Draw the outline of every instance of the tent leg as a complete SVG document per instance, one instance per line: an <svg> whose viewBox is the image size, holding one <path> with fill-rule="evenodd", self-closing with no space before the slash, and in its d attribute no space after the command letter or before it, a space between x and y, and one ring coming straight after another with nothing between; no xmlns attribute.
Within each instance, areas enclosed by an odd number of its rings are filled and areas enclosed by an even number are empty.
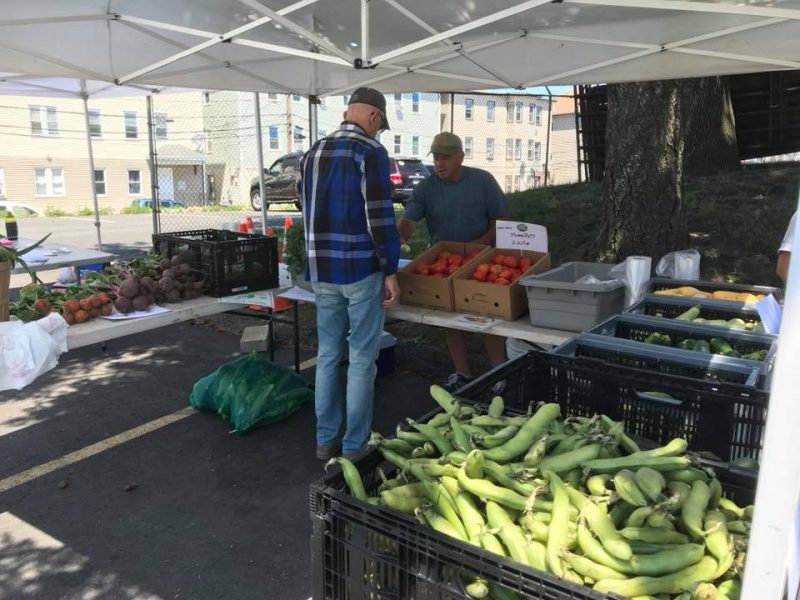
<svg viewBox="0 0 800 600"><path fill-rule="evenodd" d="M93 156L93 148L89 126L88 99L88 94L86 90L86 84L85 80L81 80L81 91L80 95L83 101L85 126L87 143L90 175L89 179L91 187L94 213L94 225L96 229L97 243L97 250L102 252L101 226L99 207L97 196L95 180L95 170Z"/></svg>
<svg viewBox="0 0 800 600"><path fill-rule="evenodd" d="M259 184L259 191L261 202L262 234L265 236L268 230L267 217L267 204L265 196L264 182L263 173L264 169L263 146L263 141L259 92L254 93L255 120L257 159L257 169Z"/></svg>
<svg viewBox="0 0 800 600"><path fill-rule="evenodd" d="M151 185L151 209L153 224L153 233L156 234L160 233L160 209L158 185L158 174L157 155L154 138L153 123L152 96L148 94L146 98L148 126L148 137L150 177Z"/></svg>

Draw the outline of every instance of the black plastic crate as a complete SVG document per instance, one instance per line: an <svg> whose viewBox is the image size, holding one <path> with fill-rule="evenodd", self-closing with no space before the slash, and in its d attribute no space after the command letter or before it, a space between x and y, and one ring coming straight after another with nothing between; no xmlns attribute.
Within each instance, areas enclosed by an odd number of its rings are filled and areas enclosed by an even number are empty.
<svg viewBox="0 0 800 600"><path fill-rule="evenodd" d="M662 373L716 382L726 382L766 388L768 371L763 363L754 362L651 344L647 344L606 336L585 333L579 335L556 347L552 352L558 355L593 358L615 364Z"/></svg>
<svg viewBox="0 0 800 600"><path fill-rule="evenodd" d="M626 313L674 319L695 306L701 307L699 317L708 320L720 319L726 321L735 318L740 318L746 321L761 322L760 316L757 310L751 305L734 306L730 301L711 300L668 296L648 295L641 300L624 311ZM757 332L763 335L773 335L763 332ZM719 327L714 325L705 325Z"/></svg>
<svg viewBox="0 0 800 600"><path fill-rule="evenodd" d="M743 385L705 381L613 364L590 358L563 356L546 352L532 351L489 372L458 390L455 395L477 403L488 403L495 394L491 387L500 381L506 381L507 387L502 394L507 406L526 411L530 403L559 402L563 416L590 416L596 413L605 414L617 421L623 421L626 432L663 444L677 437L685 438L692 450L709 452L725 461L741 457L759 458L763 442L769 398L768 392ZM652 392L668 394L669 399Z"/></svg>
<svg viewBox="0 0 800 600"><path fill-rule="evenodd" d="M610 318L587 331L587 333L610 336L644 343L645 339L654 332L663 332L672 338L673 346L667 347L680 350L677 346L683 341L690 339L708 341L715 337L725 340L735 350L742 355L761 350L767 350L767 358L763 361L751 361L735 357L725 357L730 359L751 362L772 362L776 337L771 335L722 328L680 321L674 319L666 320L655 317L648 317L630 314L620 314Z"/></svg>
<svg viewBox="0 0 800 600"><path fill-rule="evenodd" d="M700 291L707 292L712 292L718 290L738 292L748 292L754 294L762 294L766 295L773 294L778 301L782 300L782 291L778 288L767 286L708 281L675 279L654 277L649 280L648 285L648 293L652 293L656 291L687 286L693 287ZM726 300L716 300L720 302L727 302L735 305L739 304L745 307L745 303L741 302Z"/></svg>
<svg viewBox="0 0 800 600"><path fill-rule="evenodd" d="M383 507L376 507L349 496L340 469L336 471L310 487L312 582L312 596L314 600L390 599L395 600L464 600L468 598L463 588L463 576L477 575L515 592L520 600L609 600L619 597L599 593L586 586L580 586L442 534L422 525L408 515ZM732 468L724 464L703 461L715 469L727 496L742 506L752 503L755 495L756 471ZM394 466L385 462L376 450L357 463L368 494L374 494L381 481L377 468L393 473Z"/></svg>
<svg viewBox="0 0 800 600"><path fill-rule="evenodd" d="M192 267L202 273L208 285L207 295L219 297L246 292L278 288L278 247L276 238L259 235L233 232L226 230L205 229L188 231L153 234L153 246L155 251L170 258L176 254L183 253Z"/></svg>

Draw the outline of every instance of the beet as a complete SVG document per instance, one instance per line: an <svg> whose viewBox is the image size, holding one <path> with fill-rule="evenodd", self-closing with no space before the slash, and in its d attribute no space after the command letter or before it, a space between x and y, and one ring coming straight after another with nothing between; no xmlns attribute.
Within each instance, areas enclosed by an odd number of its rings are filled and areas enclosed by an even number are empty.
<svg viewBox="0 0 800 600"><path fill-rule="evenodd" d="M166 300L169 302L179 302L182 298L180 291L176 290L177 289L172 289L166 293Z"/></svg>
<svg viewBox="0 0 800 600"><path fill-rule="evenodd" d="M162 271L167 269L171 267L172 265L171 260L169 259L164 259L160 261L159 266Z"/></svg>
<svg viewBox="0 0 800 600"><path fill-rule="evenodd" d="M114 304L115 308L121 313L128 313L132 308L132 301L128 298L124 296L119 296Z"/></svg>
<svg viewBox="0 0 800 600"><path fill-rule="evenodd" d="M162 279L165 278L173 279L177 276L178 272L177 269L171 267L167 269L165 269L162 273Z"/></svg>
<svg viewBox="0 0 800 600"><path fill-rule="evenodd" d="M171 278L161 278L158 283L158 288L163 292L168 292L174 288L174 280Z"/></svg>
<svg viewBox="0 0 800 600"><path fill-rule="evenodd" d="M147 309L149 305L148 297L142 295L138 295L133 299L132 304L134 310L143 311Z"/></svg>
<svg viewBox="0 0 800 600"><path fill-rule="evenodd" d="M119 291L120 295L129 298L134 298L138 296L140 292L140 286L138 281L132 277L128 277L130 278L125 279L120 286Z"/></svg>
<svg viewBox="0 0 800 600"><path fill-rule="evenodd" d="M156 283L152 278L148 276L143 276L140 281L140 285L144 291L153 292L156 288Z"/></svg>
<svg viewBox="0 0 800 600"><path fill-rule="evenodd" d="M183 258L180 254L175 254L171 259L171 263L173 267L178 265L182 263L183 261L184 263Z"/></svg>
<svg viewBox="0 0 800 600"><path fill-rule="evenodd" d="M184 274L189 274L192 270L190 265L186 263L183 263L178 266L179 271Z"/></svg>

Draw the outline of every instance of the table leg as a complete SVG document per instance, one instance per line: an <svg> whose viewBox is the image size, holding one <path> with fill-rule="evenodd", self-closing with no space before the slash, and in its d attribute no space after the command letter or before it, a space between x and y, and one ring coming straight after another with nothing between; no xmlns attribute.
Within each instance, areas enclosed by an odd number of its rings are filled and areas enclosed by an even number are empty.
<svg viewBox="0 0 800 600"><path fill-rule="evenodd" d="M300 371L300 362L299 339L299 302L296 300L292 300L293 316L294 353L295 370L298 374Z"/></svg>
<svg viewBox="0 0 800 600"><path fill-rule="evenodd" d="M81 280L80 271L80 267L78 266L73 266L74 273L75 277L76 284L80 284Z"/></svg>

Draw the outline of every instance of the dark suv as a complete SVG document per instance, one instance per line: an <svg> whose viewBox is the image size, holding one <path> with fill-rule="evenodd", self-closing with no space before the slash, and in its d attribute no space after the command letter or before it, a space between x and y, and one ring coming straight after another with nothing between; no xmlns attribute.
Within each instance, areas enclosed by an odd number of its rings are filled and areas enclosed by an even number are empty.
<svg viewBox="0 0 800 600"><path fill-rule="evenodd" d="M300 178L300 161L304 153L300 152L295 152L280 156L269 168L264 170L264 182L267 205L292 202L298 210L302 210L301 205L297 192L297 188ZM392 198L394 202L404 204L408 201L415 186L432 172L430 166L423 163L420 159L390 158L390 180L392 187ZM251 205L254 211L261 211L261 200L258 177L254 177L251 183L250 190Z"/></svg>
<svg viewBox="0 0 800 600"><path fill-rule="evenodd" d="M410 198L414 188L418 184L430 175L432 171L429 166L422 162L422 160L414 158L390 158L390 180L392 184L393 192L392 200L405 205Z"/></svg>
<svg viewBox="0 0 800 600"><path fill-rule="evenodd" d="M264 180L265 194L267 205L292 202L298 210L301 210L301 204L298 197L297 186L300 176L300 160L304 153L300 152L294 152L282 156L275 161L269 168L264 170ZM254 177L251 183L250 190L251 205L254 211L261 211L261 200L258 177Z"/></svg>

